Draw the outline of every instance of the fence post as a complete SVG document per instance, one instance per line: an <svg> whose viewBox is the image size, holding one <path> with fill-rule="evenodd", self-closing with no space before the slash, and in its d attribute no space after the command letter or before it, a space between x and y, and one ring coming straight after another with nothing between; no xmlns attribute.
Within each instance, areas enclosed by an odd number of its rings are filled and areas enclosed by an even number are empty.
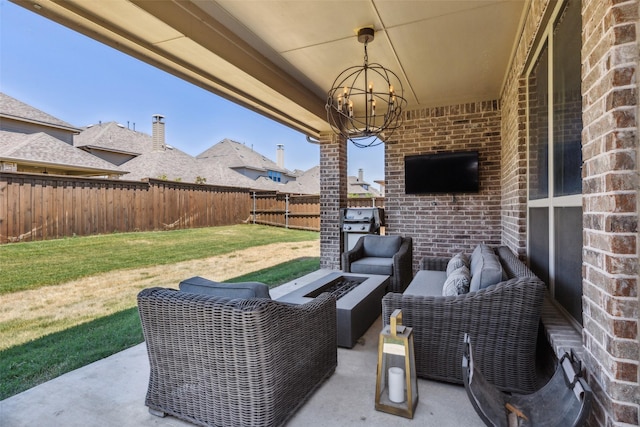
<svg viewBox="0 0 640 427"><path fill-rule="evenodd" d="M288 225L289 215L289 194L286 194L285 197L285 228L289 229Z"/></svg>
<svg viewBox="0 0 640 427"><path fill-rule="evenodd" d="M253 223L255 226L256 222L256 191L252 192L253 204L252 215L253 219Z"/></svg>

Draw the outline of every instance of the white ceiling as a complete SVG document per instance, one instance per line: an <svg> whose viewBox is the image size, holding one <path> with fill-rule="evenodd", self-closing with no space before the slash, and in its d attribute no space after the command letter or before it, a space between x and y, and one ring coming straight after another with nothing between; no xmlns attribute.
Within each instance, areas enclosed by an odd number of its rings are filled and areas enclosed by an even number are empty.
<svg viewBox="0 0 640 427"><path fill-rule="evenodd" d="M521 19L531 0L414 0L410 1L388 0L258 0L130 0L87 1L11 0L16 3L205 88L312 136L328 128L324 106L327 92L336 77L344 68L363 63L363 46L356 38L357 29L371 25L376 31L375 40L368 45L369 61L381 63L401 77L409 108L437 106L499 98L512 52L521 30Z"/></svg>

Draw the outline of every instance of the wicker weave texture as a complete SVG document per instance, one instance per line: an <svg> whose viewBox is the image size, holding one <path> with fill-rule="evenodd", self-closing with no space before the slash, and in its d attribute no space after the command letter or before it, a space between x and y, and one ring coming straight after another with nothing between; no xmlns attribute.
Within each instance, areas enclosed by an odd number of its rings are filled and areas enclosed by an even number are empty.
<svg viewBox="0 0 640 427"><path fill-rule="evenodd" d="M403 292L407 287L411 281L413 276L413 246L411 237L402 237L402 243L398 251L393 257L393 275L390 276L390 280L387 289L388 292ZM364 251L363 239L359 239L352 249L343 253L341 258L343 272L351 272L351 263L365 256Z"/></svg>
<svg viewBox="0 0 640 427"><path fill-rule="evenodd" d="M293 306L266 299L231 299L193 294L167 289L153 288L141 291L138 296L138 306L150 363L150 375L146 404L151 410L163 412L199 425L208 426L281 426L334 371L337 364L336 302L334 298L324 294L304 305Z"/></svg>
<svg viewBox="0 0 640 427"><path fill-rule="evenodd" d="M447 266L450 258L440 257L423 257L420 261L420 270L442 271L446 271Z"/></svg>
<svg viewBox="0 0 640 427"><path fill-rule="evenodd" d="M522 277L516 277L478 291L452 297L415 296L390 293L383 298L383 321L388 324L391 313L398 308L402 309L403 324L413 327L417 373L420 377L463 384L461 365L464 333L468 333L474 343L474 355L479 367L489 381L502 390L523 393L533 392L537 388L535 361L537 335L545 289L544 283L534 275L526 275ZM503 258L499 255L502 263L519 263L523 266L511 265L508 271L525 273L529 271L515 256Z"/></svg>

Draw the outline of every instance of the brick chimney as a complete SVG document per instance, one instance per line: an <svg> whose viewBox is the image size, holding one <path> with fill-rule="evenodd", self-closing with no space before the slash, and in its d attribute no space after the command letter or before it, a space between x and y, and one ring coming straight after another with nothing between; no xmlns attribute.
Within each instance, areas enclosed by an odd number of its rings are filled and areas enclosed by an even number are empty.
<svg viewBox="0 0 640 427"><path fill-rule="evenodd" d="M358 170L358 182L363 182L363 169L361 168L359 169Z"/></svg>
<svg viewBox="0 0 640 427"><path fill-rule="evenodd" d="M277 166L283 169L284 169L284 145L282 144L277 144L276 160Z"/></svg>
<svg viewBox="0 0 640 427"><path fill-rule="evenodd" d="M165 129L164 116L158 114L153 115L152 130L153 151L165 151L166 147L165 142Z"/></svg>

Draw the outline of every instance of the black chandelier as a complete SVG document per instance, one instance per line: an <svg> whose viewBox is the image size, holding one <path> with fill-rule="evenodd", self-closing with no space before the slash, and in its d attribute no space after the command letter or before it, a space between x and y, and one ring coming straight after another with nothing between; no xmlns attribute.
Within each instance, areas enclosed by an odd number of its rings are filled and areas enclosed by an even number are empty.
<svg viewBox="0 0 640 427"><path fill-rule="evenodd" d="M407 103L404 94L402 83L394 72L377 63L368 64L367 44L374 40L374 28L363 28L358 31L358 41L364 44L364 65L349 67L339 74L328 93L326 108L328 121L333 131L351 141L359 148L370 147L381 144L385 138L389 138L402 123L402 111Z"/></svg>

